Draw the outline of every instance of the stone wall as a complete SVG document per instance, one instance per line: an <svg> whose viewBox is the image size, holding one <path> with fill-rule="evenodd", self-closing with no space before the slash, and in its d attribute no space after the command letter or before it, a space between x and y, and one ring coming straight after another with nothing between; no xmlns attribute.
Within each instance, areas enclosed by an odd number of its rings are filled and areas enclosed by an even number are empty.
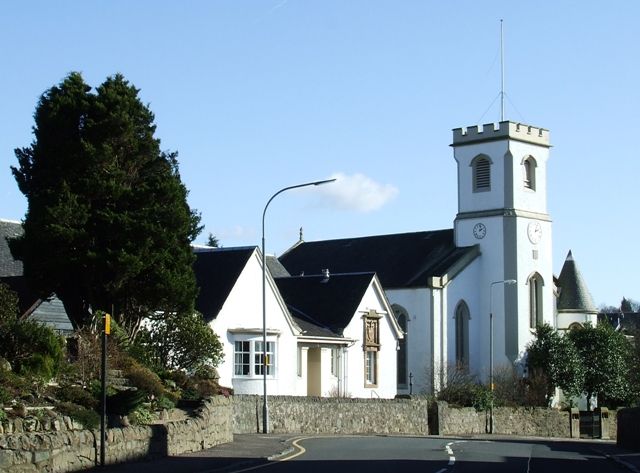
<svg viewBox="0 0 640 473"><path fill-rule="evenodd" d="M135 426L107 429L106 463L110 464L137 459L170 455L196 451L232 441L231 418L233 411L231 398L217 397L206 401L193 417L184 420L146 426ZM96 430L69 430L56 432L28 432L0 435L0 471L18 472L22 473L47 471L53 473L75 471L95 466L99 460L99 444L100 432Z"/></svg>
<svg viewBox="0 0 640 473"><path fill-rule="evenodd" d="M83 426L79 423L66 416L58 416L54 417L46 417L42 419L38 419L34 417L5 419L0 424L0 434L15 434L29 432L55 432L75 430L83 430Z"/></svg>
<svg viewBox="0 0 640 473"><path fill-rule="evenodd" d="M617 444L620 446L631 450L640 451L640 407L628 408L618 410L617 415Z"/></svg>
<svg viewBox="0 0 640 473"><path fill-rule="evenodd" d="M552 437L570 437L570 412L544 408L517 408L499 407L494 409L494 434ZM438 401L437 409L432 412L437 414L437 421L432 423L438 429L429 433L444 435L463 435L480 434L488 432L489 420L488 412L483 411L478 412L473 408L450 408L446 402Z"/></svg>
<svg viewBox="0 0 640 473"><path fill-rule="evenodd" d="M416 435L428 435L427 399L360 399L271 396L268 397L270 432L284 434L292 433L307 434L319 433L342 434L389 434L398 433ZM234 397L234 433L254 433L262 429L262 400L261 396L238 395Z"/></svg>

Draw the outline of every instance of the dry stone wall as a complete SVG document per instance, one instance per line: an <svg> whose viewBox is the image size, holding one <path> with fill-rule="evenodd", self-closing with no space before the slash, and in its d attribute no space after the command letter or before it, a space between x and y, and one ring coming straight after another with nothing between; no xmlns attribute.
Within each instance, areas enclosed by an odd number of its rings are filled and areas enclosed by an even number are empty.
<svg viewBox="0 0 640 473"><path fill-rule="evenodd" d="M283 434L292 433L308 434L315 433L344 434L397 434L428 435L427 399L356 399L278 396L270 396L268 399L270 432ZM262 424L262 400L261 396L238 395L234 397L234 433L251 433L260 431Z"/></svg>
<svg viewBox="0 0 640 473"><path fill-rule="evenodd" d="M494 409L494 433L505 435L540 436L544 437L571 437L569 412L544 408L519 408L499 407ZM437 430L430 433L445 435L463 435L482 434L488 432L489 420L488 412L482 411L477 411L473 408L451 408L446 402L438 401L437 406L437 422L432 423L437 426Z"/></svg>
<svg viewBox="0 0 640 473"><path fill-rule="evenodd" d="M232 441L231 419L233 411L231 398L217 397L206 401L194 416L184 420L146 426L135 426L107 429L106 463L110 464L144 458L171 455L196 451ZM44 471L53 473L83 470L96 465L99 459L100 447L99 443L100 433L96 430L66 430L55 432L25 432L0 435L0 471L20 473L40 472Z"/></svg>

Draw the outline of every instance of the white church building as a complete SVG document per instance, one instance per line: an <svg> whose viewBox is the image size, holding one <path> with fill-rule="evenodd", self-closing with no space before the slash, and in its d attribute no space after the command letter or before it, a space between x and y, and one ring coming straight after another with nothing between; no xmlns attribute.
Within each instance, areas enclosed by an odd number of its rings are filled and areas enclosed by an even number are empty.
<svg viewBox="0 0 640 473"><path fill-rule="evenodd" d="M463 368L486 380L490 363L490 344L493 340L493 366L509 365L521 367L536 326L545 323L562 330L587 322L596 323L596 309L570 252L561 279L554 278L552 267L552 221L547 209L547 166L550 144L548 130L507 121L496 124L454 129L452 146L457 167L458 209L452 229L310 242L300 241L278 259L290 274L318 274L324 269L341 273L371 271L377 274L405 334L398 351L397 384L399 393L423 392L438 388L444 368ZM489 332L493 318L493 333Z"/></svg>

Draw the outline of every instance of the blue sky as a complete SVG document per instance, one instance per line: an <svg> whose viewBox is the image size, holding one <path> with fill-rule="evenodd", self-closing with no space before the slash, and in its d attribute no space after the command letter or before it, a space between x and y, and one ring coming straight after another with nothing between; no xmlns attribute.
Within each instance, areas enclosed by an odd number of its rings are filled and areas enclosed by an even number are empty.
<svg viewBox="0 0 640 473"><path fill-rule="evenodd" d="M182 179L190 191L189 204L201 212L206 227L200 242L211 232L226 246L259 244L262 209L270 196L283 186L341 175L340 184L282 194L270 205L267 221L267 252L280 254L297 240L300 226L308 240L451 228L457 210L456 169L450 146L452 128L499 121L499 19L504 18L507 104L505 118L550 129L553 147L549 164L548 210L553 219L554 269L557 275L570 248L597 303L617 304L623 296L640 299L638 251L633 247L639 228L636 191L640 167L638 148L640 9L639 2L557 2L293 0L211 1L109 0L42 2L26 1L5 3L0 20L2 70L0 74L0 218L21 220L27 205L8 168L16 163L13 149L31 143L32 116L39 96L71 71L79 71L93 87L118 71L141 90L141 98L153 110L163 149L178 151Z"/></svg>

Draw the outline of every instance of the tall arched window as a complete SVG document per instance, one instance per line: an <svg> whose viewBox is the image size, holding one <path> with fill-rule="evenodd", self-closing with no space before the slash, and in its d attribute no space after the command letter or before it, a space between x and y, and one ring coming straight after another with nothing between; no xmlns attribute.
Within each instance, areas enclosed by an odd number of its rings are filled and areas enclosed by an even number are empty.
<svg viewBox="0 0 640 473"><path fill-rule="evenodd" d="M489 157L485 155L479 155L472 161L471 165L473 170L473 192L489 191L491 188L491 161Z"/></svg>
<svg viewBox="0 0 640 473"><path fill-rule="evenodd" d="M404 333L404 337L398 341L397 360L397 382L398 386L406 387L408 382L407 379L408 370L407 365L407 350L408 324L409 316L406 310L401 306L394 304L392 307L394 311L398 324Z"/></svg>
<svg viewBox="0 0 640 473"><path fill-rule="evenodd" d="M470 316L468 306L464 301L460 301L457 306L455 312L455 339L456 361L456 368L463 370L467 370L469 366L469 324Z"/></svg>
<svg viewBox="0 0 640 473"><path fill-rule="evenodd" d="M536 186L536 171L537 163L533 157L529 156L523 160L523 169L524 177L523 175L524 182L524 186L529 189L535 190Z"/></svg>
<svg viewBox="0 0 640 473"><path fill-rule="evenodd" d="M537 272L528 279L529 289L530 322L530 328L534 329L538 326L543 324L542 292L542 288L544 284L542 277Z"/></svg>

